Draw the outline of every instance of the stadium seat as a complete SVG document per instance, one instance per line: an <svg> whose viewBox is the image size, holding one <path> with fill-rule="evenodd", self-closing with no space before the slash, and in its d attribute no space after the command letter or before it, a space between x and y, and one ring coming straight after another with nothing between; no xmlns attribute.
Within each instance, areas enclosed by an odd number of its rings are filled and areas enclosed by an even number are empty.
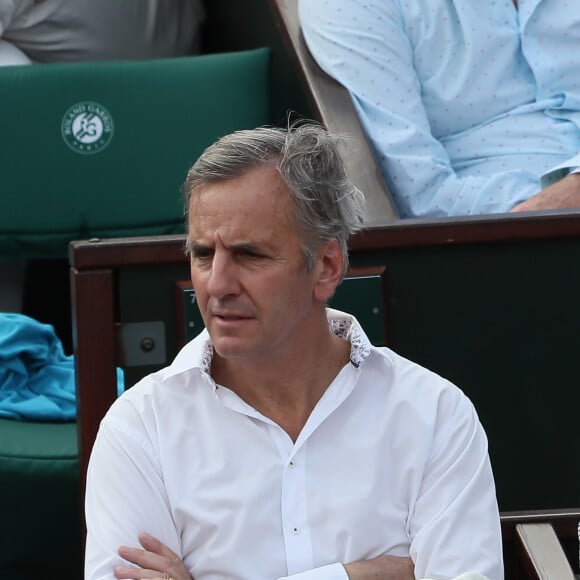
<svg viewBox="0 0 580 580"><path fill-rule="evenodd" d="M2 211L0 215L0 257L15 259L66 257L69 240L77 239L177 233L183 231L183 211L179 190L188 168L206 146L224 134L243 127L252 127L269 121L268 100L268 49L148 61L102 62L11 67L0 70L0 90L3 100L0 122L4 142L10 144L3 154Z"/></svg>
<svg viewBox="0 0 580 580"><path fill-rule="evenodd" d="M4 102L0 116L4 146L0 200L0 260L66 260L70 240L179 233L183 231L183 212L180 189L187 170L203 149L225 133L269 123L269 48L150 61L98 62L5 67L0 70L0 93ZM7 506L1 516L6 538L0 547L0 577L15 580L51 575L66 580L81 579L83 537L76 423L1 420L0 425L0 492ZM34 290L41 297L42 286Z"/></svg>

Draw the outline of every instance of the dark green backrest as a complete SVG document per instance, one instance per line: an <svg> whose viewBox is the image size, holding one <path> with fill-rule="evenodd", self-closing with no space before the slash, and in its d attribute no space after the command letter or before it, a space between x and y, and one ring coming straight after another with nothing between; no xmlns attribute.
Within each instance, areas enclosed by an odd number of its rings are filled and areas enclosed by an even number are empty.
<svg viewBox="0 0 580 580"><path fill-rule="evenodd" d="M205 148L221 136L241 128L251 128L269 122L269 49L256 50L150 61L100 62L9 67L0 68L0 124L2 139L0 206L0 257L48 258L67 256L67 243L73 239L179 233L183 230L183 211L180 190L188 168Z"/></svg>

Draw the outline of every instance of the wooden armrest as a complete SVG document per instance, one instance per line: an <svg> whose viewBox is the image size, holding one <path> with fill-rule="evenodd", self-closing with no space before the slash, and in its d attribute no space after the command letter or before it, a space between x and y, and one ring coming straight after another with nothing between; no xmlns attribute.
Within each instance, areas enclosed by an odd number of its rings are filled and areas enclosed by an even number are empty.
<svg viewBox="0 0 580 580"><path fill-rule="evenodd" d="M538 578L540 580L575 580L575 577L553 527L550 523L529 523L516 525L516 532L525 566L530 577Z"/></svg>

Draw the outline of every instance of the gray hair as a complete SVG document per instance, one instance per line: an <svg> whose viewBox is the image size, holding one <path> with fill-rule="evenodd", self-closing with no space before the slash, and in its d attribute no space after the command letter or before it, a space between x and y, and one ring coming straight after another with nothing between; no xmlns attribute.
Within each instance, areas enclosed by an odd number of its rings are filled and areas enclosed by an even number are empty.
<svg viewBox="0 0 580 580"><path fill-rule="evenodd" d="M332 240L339 241L345 261L345 270L348 264L348 237L362 228L364 212L364 195L349 180L339 151L340 137L330 134L323 126L310 122L292 126L287 129L271 127L237 131L221 138L205 150L189 171L183 187L186 214L188 212L192 192L209 184L235 178L252 168L270 165L277 168L293 199L296 223L302 231L303 245L307 269L312 268L316 251L320 244Z"/></svg>

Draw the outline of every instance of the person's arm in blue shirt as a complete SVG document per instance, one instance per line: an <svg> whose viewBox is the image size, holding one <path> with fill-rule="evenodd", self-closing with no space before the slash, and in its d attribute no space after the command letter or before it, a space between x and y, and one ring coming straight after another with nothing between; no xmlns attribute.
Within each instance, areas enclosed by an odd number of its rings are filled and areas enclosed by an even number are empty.
<svg viewBox="0 0 580 580"><path fill-rule="evenodd" d="M571 209L580 207L580 172L575 171L571 171L568 175L556 181L542 190L542 191L523 202L518 204L513 208L512 212L539 211L554 209Z"/></svg>
<svg viewBox="0 0 580 580"><path fill-rule="evenodd" d="M433 135L422 99L422 89L414 67L414 55L396 2L363 3L332 0L322 3L317 0L301 0L299 6L302 29L309 48L322 68L348 89L366 132L374 149L383 174L403 217L446 216L504 212L540 191L539 179L530 172L513 170L489 176L459 176L455 173L446 150Z"/></svg>

